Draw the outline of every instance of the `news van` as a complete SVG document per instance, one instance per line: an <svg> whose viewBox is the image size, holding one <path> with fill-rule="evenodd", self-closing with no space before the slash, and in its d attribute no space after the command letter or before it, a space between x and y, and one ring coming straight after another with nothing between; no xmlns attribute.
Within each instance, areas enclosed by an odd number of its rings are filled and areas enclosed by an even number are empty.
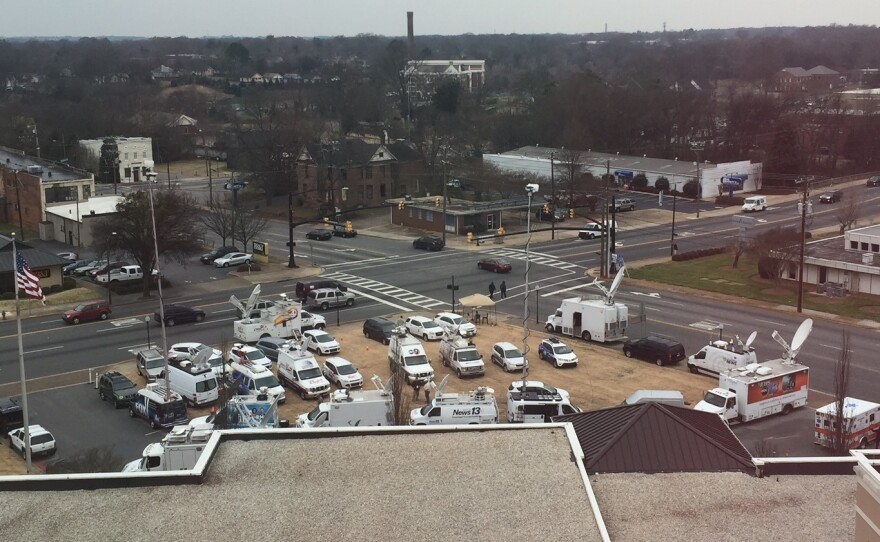
<svg viewBox="0 0 880 542"><path fill-rule="evenodd" d="M436 396L430 403L421 408L413 409L410 414L410 425L474 424L493 424L498 422L498 411L493 389L484 386L466 393L445 393L445 388L448 377L447 375L438 387Z"/></svg>
<svg viewBox="0 0 880 542"><path fill-rule="evenodd" d="M252 362L248 360L233 362L230 364L232 371L229 380L233 382L240 381L236 392L240 395L258 395L262 388L266 388L267 393L272 396L277 398L279 404L284 403L286 399L284 389L274 373L263 365Z"/></svg>
<svg viewBox="0 0 880 542"><path fill-rule="evenodd" d="M140 417L150 422L151 426L156 429L163 428L169 428L174 426L188 424L186 405L181 396L175 392L166 388L162 383L150 383L143 389L139 390L129 405L129 417Z"/></svg>
<svg viewBox="0 0 880 542"><path fill-rule="evenodd" d="M217 378L212 367L205 356L199 354L192 360L169 359L167 378L165 382L168 387L180 395L190 405L198 406L213 403L218 399L218 385ZM205 354L210 355L212 349L205 349Z"/></svg>
<svg viewBox="0 0 880 542"><path fill-rule="evenodd" d="M568 399L568 395L563 396L561 393L547 394L528 391L509 390L507 398L507 422L512 423L550 423L553 417L571 414L580 413L581 409L571 404Z"/></svg>

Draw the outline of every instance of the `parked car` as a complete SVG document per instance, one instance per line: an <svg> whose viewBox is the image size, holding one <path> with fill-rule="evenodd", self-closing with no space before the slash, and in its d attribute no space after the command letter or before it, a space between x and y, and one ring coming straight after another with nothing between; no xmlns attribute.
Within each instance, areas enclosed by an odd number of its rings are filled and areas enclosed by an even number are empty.
<svg viewBox="0 0 880 542"><path fill-rule="evenodd" d="M566 211L564 209L558 208L551 211L545 211L543 208L536 211L536 219L540 221L544 221L548 222L552 221L556 222L560 222L564 221L567 217Z"/></svg>
<svg viewBox="0 0 880 542"><path fill-rule="evenodd" d="M555 367L559 368L565 365L577 365L579 361L577 357L569 347L559 339L554 337L550 337L542 340L539 346L539 359L547 361L555 365Z"/></svg>
<svg viewBox="0 0 880 542"><path fill-rule="evenodd" d="M222 246L213 250L208 253L204 254L200 257L200 261L204 264L211 264L218 258L226 255L233 252L238 252L237 248L233 246Z"/></svg>
<svg viewBox="0 0 880 542"><path fill-rule="evenodd" d="M128 405L133 397L137 394L138 389L132 381L122 374L117 371L110 371L99 376L98 383L98 392L101 400L111 402L115 408L123 407Z"/></svg>
<svg viewBox="0 0 880 542"><path fill-rule="evenodd" d="M341 347L334 337L325 331L321 330L308 330L303 332L303 345L309 350L323 355L336 354L340 352Z"/></svg>
<svg viewBox="0 0 880 542"><path fill-rule="evenodd" d="M39 425L30 425L29 429L30 447L32 456L45 455L54 455L57 450L56 442L51 433ZM9 443L10 447L24 458L26 456L25 441L25 431L23 427L8 432Z"/></svg>
<svg viewBox="0 0 880 542"><path fill-rule="evenodd" d="M833 203L841 201L844 193L840 190L831 190L833 191L828 191L822 194L819 199L819 203Z"/></svg>
<svg viewBox="0 0 880 542"><path fill-rule="evenodd" d="M443 338L444 332L444 328L432 319L422 316L411 316L406 319L405 324L406 329L411 335L422 338L425 340L439 340Z"/></svg>
<svg viewBox="0 0 880 542"><path fill-rule="evenodd" d="M59 257L73 262L77 261L79 257L77 253L75 252L61 252L56 254Z"/></svg>
<svg viewBox="0 0 880 542"><path fill-rule="evenodd" d="M623 353L628 357L640 359L655 362L658 366L662 366L677 363L685 359L685 349L681 343L667 338L650 335L640 339L631 339L626 341L623 346Z"/></svg>
<svg viewBox="0 0 880 542"><path fill-rule="evenodd" d="M270 300L261 299L257 300L252 308L250 314L246 317L253 318L259 318L262 310L268 309L275 306L274 302ZM246 316L243 311L239 311L239 316L244 319Z"/></svg>
<svg viewBox="0 0 880 542"><path fill-rule="evenodd" d="M165 358L158 348L147 348L136 353L136 362L138 373L148 382L152 382L164 378L165 362Z"/></svg>
<svg viewBox="0 0 880 542"><path fill-rule="evenodd" d="M374 317L366 320L363 325L363 333L365 337L387 345L390 341L390 337L394 334L395 324L389 320L383 317Z"/></svg>
<svg viewBox="0 0 880 542"><path fill-rule="evenodd" d="M100 319L105 320L108 318L112 311L110 304L104 300L98 300L79 304L71 310L65 311L62 315L63 321L68 324L78 324L82 322Z"/></svg>
<svg viewBox="0 0 880 542"><path fill-rule="evenodd" d="M182 305L174 304L164 305L164 317L166 326L171 327L179 323L194 322L200 322L204 320L205 316L205 312L200 309ZM154 320L158 323L163 322L159 310L154 313Z"/></svg>
<svg viewBox="0 0 880 542"><path fill-rule="evenodd" d="M511 343L507 342L498 342L493 345L491 357L491 361L501 367L505 372L509 372L518 370L522 370L524 366L528 367L528 363L520 350Z"/></svg>
<svg viewBox="0 0 880 542"><path fill-rule="evenodd" d="M867 186L870 187L880 187L880 176L871 176L867 181Z"/></svg>
<svg viewBox="0 0 880 542"><path fill-rule="evenodd" d="M288 339L273 337L264 337L255 343L255 347L259 349L270 359L277 362L278 354L278 350L288 343Z"/></svg>
<svg viewBox="0 0 880 542"><path fill-rule="evenodd" d="M78 260L66 265L62 269L62 275L71 275L75 270L88 265L94 260Z"/></svg>
<svg viewBox="0 0 880 542"><path fill-rule="evenodd" d="M413 241L413 247L416 249L421 249L431 251L440 251L444 246L442 238L434 235L426 235Z"/></svg>
<svg viewBox="0 0 880 542"><path fill-rule="evenodd" d="M94 279L96 280L99 275L109 274L113 270L118 269L122 267L130 265L127 261L113 261L97 268L89 270L87 274L90 279Z"/></svg>
<svg viewBox="0 0 880 542"><path fill-rule="evenodd" d="M340 357L331 357L324 362L323 373L325 377L331 382L335 383L338 387L351 389L363 386L363 377L356 367L349 361Z"/></svg>
<svg viewBox="0 0 880 542"><path fill-rule="evenodd" d="M213 366L219 366L222 360L222 353L219 349L214 349L202 343L191 342L175 343L169 349L169 360L183 361L184 360L192 360L198 353L208 349L213 350L207 361Z"/></svg>
<svg viewBox="0 0 880 542"><path fill-rule="evenodd" d="M323 315L315 314L301 309L300 313L302 329L317 329L321 330L326 328L326 320Z"/></svg>
<svg viewBox="0 0 880 542"><path fill-rule="evenodd" d="M457 334L464 338L474 337L477 332L476 326L457 313L440 312L435 316L434 321L442 327L447 332L451 334Z"/></svg>
<svg viewBox="0 0 880 542"><path fill-rule="evenodd" d="M354 294L334 289L321 289L313 290L308 294L306 302L308 307L315 309L327 310L331 307L344 306L353 306L355 302L355 298Z"/></svg>
<svg viewBox="0 0 880 542"><path fill-rule="evenodd" d="M501 258L489 258L480 260L477 265L478 269L492 271L496 273L509 273L512 269L512 265L508 260Z"/></svg>
<svg viewBox="0 0 880 542"><path fill-rule="evenodd" d="M306 300L309 292L313 290L326 288L337 289L343 292L347 292L347 287L338 281L326 279L317 279L317 280L297 282L295 288L296 297L302 301Z"/></svg>
<svg viewBox="0 0 880 542"><path fill-rule="evenodd" d="M228 267L232 265L240 265L244 264L249 266L253 259L251 254L240 252L232 252L217 258L213 262L215 267Z"/></svg>
<svg viewBox="0 0 880 542"><path fill-rule="evenodd" d="M270 369L272 368L272 361L265 353L262 349L252 346L240 343L236 343L230 348L228 361L231 362L241 363L245 361L262 365Z"/></svg>
<svg viewBox="0 0 880 542"><path fill-rule="evenodd" d="M306 238L312 240L327 241L331 240L333 236L333 232L329 230L311 230L306 234Z"/></svg>
<svg viewBox="0 0 880 542"><path fill-rule="evenodd" d="M73 270L72 274L78 276L86 276L89 271L102 267L107 264L107 260L93 260L86 265L80 266Z"/></svg>
<svg viewBox="0 0 880 542"><path fill-rule="evenodd" d="M510 391L524 392L526 393L530 392L539 394L540 395L553 395L558 394L565 399L569 399L570 395L568 391L561 388L556 388L550 385L545 384L540 381L524 381L519 380L511 383L508 389Z"/></svg>

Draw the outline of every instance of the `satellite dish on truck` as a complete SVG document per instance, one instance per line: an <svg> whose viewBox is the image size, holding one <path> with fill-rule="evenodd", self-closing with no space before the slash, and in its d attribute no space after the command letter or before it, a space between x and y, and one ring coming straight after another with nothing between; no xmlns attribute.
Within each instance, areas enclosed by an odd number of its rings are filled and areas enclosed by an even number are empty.
<svg viewBox="0 0 880 542"><path fill-rule="evenodd" d="M259 297L262 288L257 284L246 302L244 304L233 295L230 296L229 302L237 309L238 309L244 320L250 320L250 316L255 305Z"/></svg>
<svg viewBox="0 0 880 542"><path fill-rule="evenodd" d="M610 287L606 289L598 279L594 279L590 286L595 286L601 290L605 297L605 304L610 306L614 304L614 296L620 285L625 272L625 268L623 265L617 273Z"/></svg>
<svg viewBox="0 0 880 542"><path fill-rule="evenodd" d="M798 353L804 342L810 334L812 329L813 323L812 319L806 318L801 324L795 333L790 346L775 329L771 337L783 347L784 352L782 358L787 363L793 363Z"/></svg>

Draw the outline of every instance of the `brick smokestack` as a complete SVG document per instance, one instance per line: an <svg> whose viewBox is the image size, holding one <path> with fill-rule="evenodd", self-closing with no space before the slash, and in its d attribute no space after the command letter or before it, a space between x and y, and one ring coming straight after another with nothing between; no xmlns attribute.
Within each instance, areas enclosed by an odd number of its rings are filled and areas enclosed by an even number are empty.
<svg viewBox="0 0 880 542"><path fill-rule="evenodd" d="M407 34L408 40L407 40L409 60L414 58L414 30L413 15L414 15L412 11L407 11Z"/></svg>

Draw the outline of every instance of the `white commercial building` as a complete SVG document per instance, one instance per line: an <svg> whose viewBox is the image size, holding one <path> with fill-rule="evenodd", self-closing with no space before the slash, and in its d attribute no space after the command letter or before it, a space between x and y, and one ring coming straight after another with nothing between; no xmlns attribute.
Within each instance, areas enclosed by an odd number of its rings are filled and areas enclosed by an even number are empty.
<svg viewBox="0 0 880 542"><path fill-rule="evenodd" d="M841 237L811 242L804 247L804 283L817 285L818 289L830 295L847 292L880 295L880 224L849 230ZM797 280L797 262L792 262L785 277L792 280Z"/></svg>
<svg viewBox="0 0 880 542"><path fill-rule="evenodd" d="M137 183L145 180L145 174L147 169L144 164L146 160L153 160L152 147L152 139L145 137L109 137L109 138L86 140L80 140L79 144L82 150L81 166L94 172L98 172L101 149L106 139L114 139L117 145L119 156L117 179L119 183Z"/></svg>

